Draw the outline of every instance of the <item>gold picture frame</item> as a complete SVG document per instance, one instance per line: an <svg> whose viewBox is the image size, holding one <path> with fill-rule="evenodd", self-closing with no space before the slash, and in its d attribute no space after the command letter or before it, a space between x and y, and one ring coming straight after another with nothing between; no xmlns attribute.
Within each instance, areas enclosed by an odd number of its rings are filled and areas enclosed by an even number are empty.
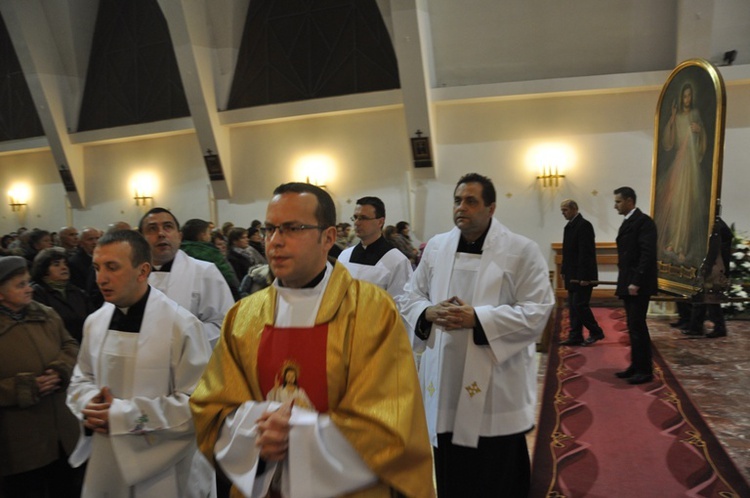
<svg viewBox="0 0 750 498"><path fill-rule="evenodd" d="M720 200L726 105L726 92L722 76L714 65L704 59L691 59L681 63L671 73L662 89L656 109L651 198L652 214L657 227L658 240L657 249L659 288L664 291L690 296L699 289L698 275L701 264L707 253L708 240Z"/></svg>

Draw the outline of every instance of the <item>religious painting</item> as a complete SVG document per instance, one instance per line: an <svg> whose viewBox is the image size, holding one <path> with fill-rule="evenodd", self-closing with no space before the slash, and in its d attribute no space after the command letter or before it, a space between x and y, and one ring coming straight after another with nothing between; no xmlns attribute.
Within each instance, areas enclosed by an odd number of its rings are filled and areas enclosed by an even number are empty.
<svg viewBox="0 0 750 498"><path fill-rule="evenodd" d="M204 158L205 163L209 177L210 181L221 181L225 180L222 166L218 154L212 153L211 149L208 149Z"/></svg>
<svg viewBox="0 0 750 498"><path fill-rule="evenodd" d="M275 378L274 386L266 395L266 400L284 403L289 401L293 401L295 406L313 411L315 407L304 389L299 385L300 369L299 365L292 361L285 361Z"/></svg>
<svg viewBox="0 0 750 498"><path fill-rule="evenodd" d="M670 75L660 94L656 113L652 189L652 214L656 224L658 236L657 254L660 289L684 295L692 294L699 289L699 270L707 252L710 233L717 212L720 194L726 99L723 80L716 67L701 58L682 62Z"/></svg>
<svg viewBox="0 0 750 498"><path fill-rule="evenodd" d="M60 164L58 171L65 190L67 192L77 192L75 184L71 171L67 168L65 164Z"/></svg>
<svg viewBox="0 0 750 498"><path fill-rule="evenodd" d="M422 136L422 132L418 130L417 133L417 137L412 137L411 139L413 160L415 167L432 167L432 160L430 148L429 137Z"/></svg>

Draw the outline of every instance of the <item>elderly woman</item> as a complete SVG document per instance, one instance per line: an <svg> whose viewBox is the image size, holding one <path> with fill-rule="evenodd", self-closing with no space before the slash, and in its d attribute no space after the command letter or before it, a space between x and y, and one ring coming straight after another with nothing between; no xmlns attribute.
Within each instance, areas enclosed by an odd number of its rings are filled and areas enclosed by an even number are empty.
<svg viewBox="0 0 750 498"><path fill-rule="evenodd" d="M61 319L54 310L33 301L28 270L24 258L15 256L0 257L0 411L0 472L3 495L9 497L57 497L78 496L80 492L80 476L67 465L67 456L73 451L79 436L79 424L66 405L66 391L78 352L78 345L66 330Z"/></svg>
<svg viewBox="0 0 750 498"><path fill-rule="evenodd" d="M60 315L68 332L80 343L82 339L83 324L87 316L94 310L84 291L70 282L70 273L68 265L68 258L63 248L51 248L43 250L35 257L31 272L33 295L33 299L38 302L51 307Z"/></svg>

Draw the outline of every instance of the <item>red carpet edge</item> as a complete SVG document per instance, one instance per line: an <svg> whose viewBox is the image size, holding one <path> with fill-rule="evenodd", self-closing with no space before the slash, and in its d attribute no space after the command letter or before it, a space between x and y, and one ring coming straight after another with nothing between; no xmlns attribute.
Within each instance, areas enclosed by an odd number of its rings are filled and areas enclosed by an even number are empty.
<svg viewBox="0 0 750 498"><path fill-rule="evenodd" d="M622 309L595 308L594 312L608 337L592 347L560 347L560 330L567 330L567 310L557 310L554 334L549 355L533 461L531 497L638 497L649 496L750 497L750 487L718 441L658 351L654 348L654 382L633 387L613 374L629 365L629 348Z"/></svg>

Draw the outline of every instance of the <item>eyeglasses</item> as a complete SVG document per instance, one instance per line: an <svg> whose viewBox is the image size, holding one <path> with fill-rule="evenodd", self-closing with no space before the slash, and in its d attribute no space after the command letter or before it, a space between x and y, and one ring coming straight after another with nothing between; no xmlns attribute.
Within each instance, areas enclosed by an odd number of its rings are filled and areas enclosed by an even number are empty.
<svg viewBox="0 0 750 498"><path fill-rule="evenodd" d="M358 216L354 215L349 219L353 222L362 221L370 221L375 220L380 218L378 217L368 217L360 215Z"/></svg>
<svg viewBox="0 0 750 498"><path fill-rule="evenodd" d="M259 228L260 235L266 238L271 238L277 231L281 235L288 235L294 237L300 235L303 231L313 229L324 230L329 227L314 225L298 225L290 223L283 223L278 226L268 224Z"/></svg>

